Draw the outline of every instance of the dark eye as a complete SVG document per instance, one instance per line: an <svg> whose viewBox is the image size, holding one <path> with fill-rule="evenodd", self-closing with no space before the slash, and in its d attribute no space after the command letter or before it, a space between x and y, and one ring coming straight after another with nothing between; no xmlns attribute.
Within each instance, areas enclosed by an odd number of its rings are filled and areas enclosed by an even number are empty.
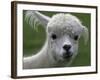
<svg viewBox="0 0 100 80"><path fill-rule="evenodd" d="M51 36L54 41L57 37L56 34L52 34Z"/></svg>
<svg viewBox="0 0 100 80"><path fill-rule="evenodd" d="M77 35L75 35L74 38L74 40L78 40L79 36Z"/></svg>

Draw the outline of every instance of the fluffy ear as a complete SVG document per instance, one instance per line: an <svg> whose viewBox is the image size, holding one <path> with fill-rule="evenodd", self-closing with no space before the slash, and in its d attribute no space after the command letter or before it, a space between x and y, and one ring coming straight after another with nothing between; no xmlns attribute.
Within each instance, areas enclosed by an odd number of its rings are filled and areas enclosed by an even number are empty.
<svg viewBox="0 0 100 80"><path fill-rule="evenodd" d="M85 44L87 44L89 35L88 32L88 31L87 27L83 26L83 35L82 33L84 40Z"/></svg>
<svg viewBox="0 0 100 80"><path fill-rule="evenodd" d="M33 27L34 25L34 28L36 24L40 24L43 25L43 26L45 29L50 19L50 17L46 16L41 13L37 11L26 11L25 17L25 21L29 23L29 25Z"/></svg>

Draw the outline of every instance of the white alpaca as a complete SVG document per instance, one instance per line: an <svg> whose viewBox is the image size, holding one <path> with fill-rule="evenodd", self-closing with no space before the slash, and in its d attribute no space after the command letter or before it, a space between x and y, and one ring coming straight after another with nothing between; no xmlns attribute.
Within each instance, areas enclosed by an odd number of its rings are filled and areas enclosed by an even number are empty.
<svg viewBox="0 0 100 80"><path fill-rule="evenodd" d="M70 64L77 54L78 52L78 41L81 35L82 36L83 36L86 43L88 39L88 31L86 27L82 25L82 24L78 18L70 14L61 13L53 15L51 19L50 17L44 15L41 13L37 11L27 11L25 16L27 17L25 18L28 23L32 26L34 26L33 24L34 22L34 24L38 22L39 24L43 25L46 30L47 36L47 38L45 44L41 50L40 52L35 55L29 57L25 57L24 59L23 68L25 69L42 68L56 67L67 66Z"/></svg>

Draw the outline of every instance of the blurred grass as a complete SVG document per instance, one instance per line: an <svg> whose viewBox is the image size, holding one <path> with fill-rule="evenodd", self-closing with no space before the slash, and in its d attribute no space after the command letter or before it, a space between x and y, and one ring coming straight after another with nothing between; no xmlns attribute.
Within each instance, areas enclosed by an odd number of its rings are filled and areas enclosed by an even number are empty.
<svg viewBox="0 0 100 80"><path fill-rule="evenodd" d="M25 9L23 12L23 27L24 25L23 30L23 56L29 56L33 54L36 54L42 47L46 39L46 33L44 29L40 24L38 27L38 31L34 30L34 28L30 27L30 25L26 23L24 19L25 17L24 18L25 14ZM90 37L89 37L89 41L85 46L83 38L80 39L79 44L79 49L78 54L74 61L73 62L70 66L87 66L91 65L91 61L90 58L91 60L90 47ZM76 16L81 20L83 25L87 27L89 31L89 35L90 35L90 28L91 24L90 26L91 15L86 13L70 13ZM40 12L46 15L51 17L53 15L57 13L60 13L58 12L42 12L42 11Z"/></svg>

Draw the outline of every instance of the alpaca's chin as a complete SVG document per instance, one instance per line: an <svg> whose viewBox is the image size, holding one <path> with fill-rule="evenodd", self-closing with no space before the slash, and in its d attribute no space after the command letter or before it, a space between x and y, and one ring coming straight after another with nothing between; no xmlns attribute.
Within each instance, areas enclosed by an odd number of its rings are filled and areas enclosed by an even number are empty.
<svg viewBox="0 0 100 80"><path fill-rule="evenodd" d="M68 57L63 57L63 60L69 62L71 59L72 61L72 56Z"/></svg>
<svg viewBox="0 0 100 80"><path fill-rule="evenodd" d="M72 60L73 55L69 56L63 56L58 59L59 62L70 62L68 61Z"/></svg>

